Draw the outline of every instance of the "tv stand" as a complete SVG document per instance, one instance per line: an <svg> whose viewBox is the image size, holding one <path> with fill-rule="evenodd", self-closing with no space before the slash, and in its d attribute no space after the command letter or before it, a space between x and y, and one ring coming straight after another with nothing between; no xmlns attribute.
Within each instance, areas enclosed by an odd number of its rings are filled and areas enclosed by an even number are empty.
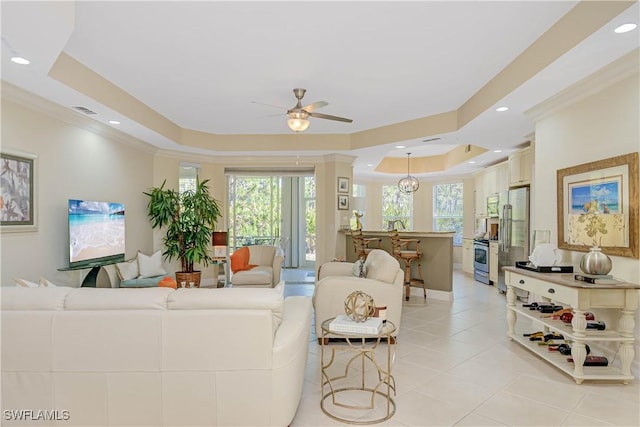
<svg viewBox="0 0 640 427"><path fill-rule="evenodd" d="M118 260L108 262L104 262L89 264L81 266L68 267L64 268L59 268L58 271L74 271L91 269L86 275L81 283L81 287L98 287L98 277L101 271L104 270L104 274L106 275L108 283L108 287L113 287L111 275L109 271L105 267L122 261Z"/></svg>

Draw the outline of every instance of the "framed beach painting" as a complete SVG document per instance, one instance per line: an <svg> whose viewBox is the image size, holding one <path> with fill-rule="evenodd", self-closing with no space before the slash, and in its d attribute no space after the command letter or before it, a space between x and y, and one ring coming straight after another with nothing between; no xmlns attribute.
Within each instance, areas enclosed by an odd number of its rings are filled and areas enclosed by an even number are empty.
<svg viewBox="0 0 640 427"><path fill-rule="evenodd" d="M609 255L615 255L635 258L639 258L638 241L638 153L637 152L557 170L558 240L558 248L580 251L587 251L593 246L598 246Z"/></svg>

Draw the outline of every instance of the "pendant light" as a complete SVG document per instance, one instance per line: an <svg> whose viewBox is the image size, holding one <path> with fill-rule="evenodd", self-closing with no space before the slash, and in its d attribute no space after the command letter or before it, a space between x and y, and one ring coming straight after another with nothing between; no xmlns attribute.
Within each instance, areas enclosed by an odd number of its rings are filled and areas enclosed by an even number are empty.
<svg viewBox="0 0 640 427"><path fill-rule="evenodd" d="M398 183L398 187L401 193L406 194L412 194L419 189L419 183L418 179L410 174L410 157L411 153L407 153L408 158L407 159L407 176L400 179Z"/></svg>

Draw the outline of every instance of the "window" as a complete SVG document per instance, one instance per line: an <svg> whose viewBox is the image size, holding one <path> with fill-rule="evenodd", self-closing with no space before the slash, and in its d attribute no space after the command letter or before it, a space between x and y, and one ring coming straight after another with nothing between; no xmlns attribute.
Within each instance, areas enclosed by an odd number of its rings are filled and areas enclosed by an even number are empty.
<svg viewBox="0 0 640 427"><path fill-rule="evenodd" d="M433 189L433 231L451 231L455 232L453 243L456 247L462 245L463 215L463 182L456 182L458 183L434 184Z"/></svg>
<svg viewBox="0 0 640 427"><path fill-rule="evenodd" d="M196 187L196 183L199 170L199 165L191 164L181 164L179 172L179 193L181 194L189 190L194 191Z"/></svg>
<svg viewBox="0 0 640 427"><path fill-rule="evenodd" d="M400 230L412 230L412 207L413 197L400 192L397 185L382 186L382 229L387 230L395 229Z"/></svg>
<svg viewBox="0 0 640 427"><path fill-rule="evenodd" d="M229 246L234 249L247 245L272 244L280 234L281 214L281 178L276 176L229 176Z"/></svg>

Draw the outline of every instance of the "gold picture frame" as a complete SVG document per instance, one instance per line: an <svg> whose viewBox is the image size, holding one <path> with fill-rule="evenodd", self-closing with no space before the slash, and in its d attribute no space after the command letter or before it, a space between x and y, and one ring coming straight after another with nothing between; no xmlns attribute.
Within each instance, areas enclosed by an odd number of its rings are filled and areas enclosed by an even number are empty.
<svg viewBox="0 0 640 427"><path fill-rule="evenodd" d="M600 246L603 252L609 255L628 257L638 259L640 255L638 232L638 152L627 154L557 170L557 206L558 248L585 252L595 245Z"/></svg>

